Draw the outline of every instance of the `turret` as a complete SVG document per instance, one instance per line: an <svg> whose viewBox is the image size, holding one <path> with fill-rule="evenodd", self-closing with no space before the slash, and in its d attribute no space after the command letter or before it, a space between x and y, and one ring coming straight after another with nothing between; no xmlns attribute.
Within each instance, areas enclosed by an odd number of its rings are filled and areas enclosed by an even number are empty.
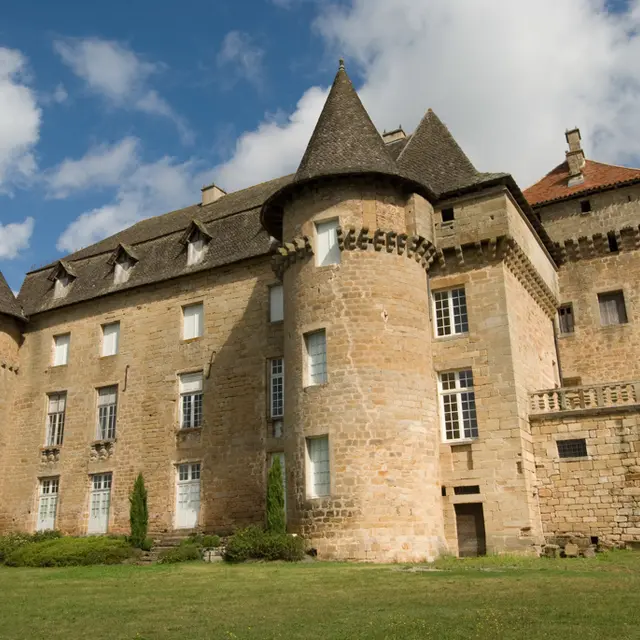
<svg viewBox="0 0 640 640"><path fill-rule="evenodd" d="M302 532L323 558L393 561L430 560L444 550L443 521L439 477L436 387L433 370L426 273L434 257L431 194L429 187L405 176L391 156L364 108L342 64L293 182L274 195L263 207L262 220L269 233L283 242L274 266L283 279L285 306L285 405L284 428L290 530Z"/></svg>

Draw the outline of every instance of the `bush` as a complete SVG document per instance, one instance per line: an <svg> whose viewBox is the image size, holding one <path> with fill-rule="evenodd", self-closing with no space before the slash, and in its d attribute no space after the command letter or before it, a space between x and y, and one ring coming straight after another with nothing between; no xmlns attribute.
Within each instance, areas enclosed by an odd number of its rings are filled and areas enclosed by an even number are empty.
<svg viewBox="0 0 640 640"><path fill-rule="evenodd" d="M221 546L221 538L217 535L203 535L201 544L203 548L213 548Z"/></svg>
<svg viewBox="0 0 640 640"><path fill-rule="evenodd" d="M143 551L150 552L154 545L154 541L152 538L148 537L147 537L139 548Z"/></svg>
<svg viewBox="0 0 640 640"><path fill-rule="evenodd" d="M224 559L230 562L242 562L249 559L272 560L299 561L304 557L304 542L302 538L280 533L265 532L261 528L255 526L237 531L227 542Z"/></svg>
<svg viewBox="0 0 640 640"><path fill-rule="evenodd" d="M190 545L194 544L199 547L204 548L212 548L220 546L221 542L221 538L217 535L213 535L197 533L191 533L188 537L179 544L184 545Z"/></svg>
<svg viewBox="0 0 640 640"><path fill-rule="evenodd" d="M132 550L125 540L99 536L82 538L65 537L24 544L12 551L5 559L5 564L12 566L49 567L106 564L119 564L132 555Z"/></svg>
<svg viewBox="0 0 640 640"><path fill-rule="evenodd" d="M284 491L282 475L282 468L279 457L275 456L269 470L267 482L266 511L266 528L268 532L282 534L286 533L286 525L284 495Z"/></svg>
<svg viewBox="0 0 640 640"><path fill-rule="evenodd" d="M130 502L130 541L133 547L142 549L147 538L148 520L147 491L144 484L145 483L141 472L135 480L133 488L129 498Z"/></svg>
<svg viewBox="0 0 640 640"><path fill-rule="evenodd" d="M4 563L7 557L15 550L27 544L48 540L61 538L62 534L58 531L52 530L47 530L31 534L22 532L9 534L4 536L0 536L0 564Z"/></svg>
<svg viewBox="0 0 640 640"><path fill-rule="evenodd" d="M180 546L163 551L159 556L158 561L160 563L175 563L201 559L200 547L193 543L182 543Z"/></svg>

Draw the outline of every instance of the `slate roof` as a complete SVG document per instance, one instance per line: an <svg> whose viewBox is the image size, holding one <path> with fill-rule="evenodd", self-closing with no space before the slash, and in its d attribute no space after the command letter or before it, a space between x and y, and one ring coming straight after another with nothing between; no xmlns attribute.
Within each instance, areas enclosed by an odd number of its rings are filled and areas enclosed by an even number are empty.
<svg viewBox="0 0 640 640"><path fill-rule="evenodd" d="M21 307L14 295L2 273L0 271L0 314L6 314L24 320L24 315Z"/></svg>
<svg viewBox="0 0 640 640"><path fill-rule="evenodd" d="M525 190L524 195L532 206L538 206L618 186L640 182L640 169L636 169L602 163L586 159L582 172L584 176L584 182L570 187L568 186L569 174L569 167L566 161L556 167L539 181Z"/></svg>

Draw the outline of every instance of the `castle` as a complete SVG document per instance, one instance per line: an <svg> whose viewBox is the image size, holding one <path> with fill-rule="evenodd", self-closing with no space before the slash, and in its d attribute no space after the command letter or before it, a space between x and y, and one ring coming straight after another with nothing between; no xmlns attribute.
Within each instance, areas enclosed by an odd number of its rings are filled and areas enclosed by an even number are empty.
<svg viewBox="0 0 640 640"><path fill-rule="evenodd" d="M136 475L143 472L149 493L150 531L154 536L196 529L221 533L264 520L267 468L276 456L283 462L288 530L304 535L321 558L391 561L429 560L444 552L463 555L530 550L551 536L568 533L615 544L640 541L640 297L635 278L640 272L640 171L586 160L577 128L566 133L569 149L563 162L523 193L509 173L479 173L437 116L429 110L411 136L400 129L379 135L341 65L297 173L230 194L215 185L203 188L201 203L147 220L27 275L17 300L0 275L0 532L54 528L73 534L128 532L128 495Z"/></svg>

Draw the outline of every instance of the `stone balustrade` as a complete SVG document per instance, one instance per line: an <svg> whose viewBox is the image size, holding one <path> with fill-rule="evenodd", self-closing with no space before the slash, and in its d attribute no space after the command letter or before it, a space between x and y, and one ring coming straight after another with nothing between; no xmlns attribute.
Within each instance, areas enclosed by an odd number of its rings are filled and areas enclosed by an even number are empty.
<svg viewBox="0 0 640 640"><path fill-rule="evenodd" d="M567 387L538 391L530 394L530 415L536 415L560 412L602 409L640 404L640 381L632 381L573 387Z"/></svg>

